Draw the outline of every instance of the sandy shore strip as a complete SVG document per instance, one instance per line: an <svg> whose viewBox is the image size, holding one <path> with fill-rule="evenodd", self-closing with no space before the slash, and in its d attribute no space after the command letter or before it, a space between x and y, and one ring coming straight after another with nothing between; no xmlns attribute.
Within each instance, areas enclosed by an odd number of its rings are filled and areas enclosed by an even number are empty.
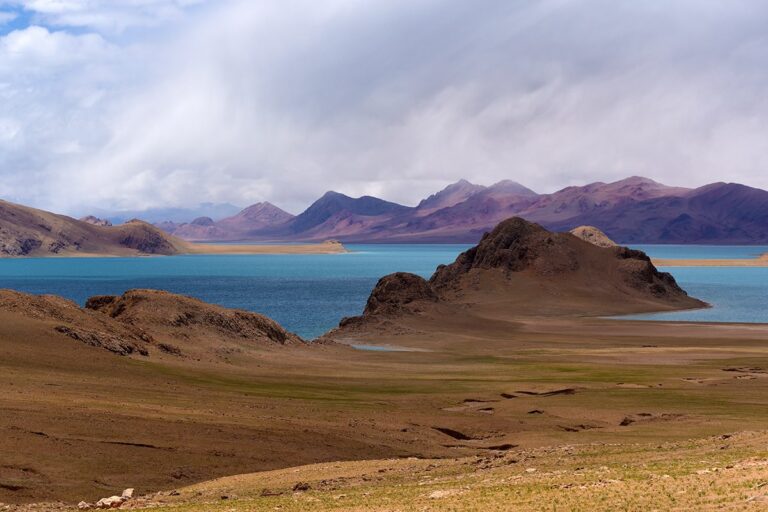
<svg viewBox="0 0 768 512"><path fill-rule="evenodd" d="M653 259L654 265L658 267L750 267L768 267L768 253L757 258L751 259Z"/></svg>
<svg viewBox="0 0 768 512"><path fill-rule="evenodd" d="M308 244L224 244L189 243L184 253L191 254L228 255L239 254L334 254L347 253L348 251L340 242L334 241L327 241L322 243Z"/></svg>

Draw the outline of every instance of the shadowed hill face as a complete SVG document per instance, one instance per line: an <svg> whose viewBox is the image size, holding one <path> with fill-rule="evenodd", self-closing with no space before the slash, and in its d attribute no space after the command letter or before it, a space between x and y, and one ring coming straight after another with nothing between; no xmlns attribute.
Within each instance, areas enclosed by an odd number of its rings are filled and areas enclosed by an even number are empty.
<svg viewBox="0 0 768 512"><path fill-rule="evenodd" d="M411 274L395 274L382 278L372 292L363 317L375 318L430 310L432 304L460 306L466 311L492 311L496 315L600 315L699 307L706 305L688 296L668 273L659 272L644 253L621 247L600 247L584 241L569 233L554 233L520 218L512 218L502 222L491 232L485 234L479 244L458 256L454 264L440 265L429 281Z"/></svg>
<svg viewBox="0 0 768 512"><path fill-rule="evenodd" d="M412 209L411 208L369 196L365 196L358 198L352 198L336 192L328 192L302 213L290 221L287 229L292 232L301 232L313 229L335 217L344 217L350 215L365 217L375 217L385 215L392 215L404 213Z"/></svg>
<svg viewBox="0 0 768 512"><path fill-rule="evenodd" d="M165 255L176 254L183 251L185 243L142 221L133 221L117 226L106 226L76 220L69 217L6 202L0 200L0 256L36 256L78 254L112 255L160 254Z"/></svg>
<svg viewBox="0 0 768 512"><path fill-rule="evenodd" d="M595 225L601 228L607 235L616 240L635 243L735 243L740 244L763 243L768 239L768 192L738 184L716 183L679 195L656 197L616 206L602 211L590 211L565 221L550 223L554 229L569 229L574 223Z"/></svg>
<svg viewBox="0 0 768 512"><path fill-rule="evenodd" d="M426 280L414 274L402 272L398 272L385 276L378 281L366 304L364 315L389 314L402 311L403 307L416 301L424 301L433 302L437 301L437 295Z"/></svg>

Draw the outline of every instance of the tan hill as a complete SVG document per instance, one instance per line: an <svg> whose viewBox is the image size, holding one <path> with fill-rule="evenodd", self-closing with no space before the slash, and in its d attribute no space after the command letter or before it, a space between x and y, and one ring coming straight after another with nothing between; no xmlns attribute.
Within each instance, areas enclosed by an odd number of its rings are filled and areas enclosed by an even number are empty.
<svg viewBox="0 0 768 512"><path fill-rule="evenodd" d="M600 230L593 226L580 226L570 230L570 233L577 237L594 245L605 248L618 246L618 245Z"/></svg>
<svg viewBox="0 0 768 512"><path fill-rule="evenodd" d="M256 313L213 305L193 298L158 290L128 290L122 296L98 296L90 298L86 303L85 308L105 316L115 323L143 333L150 332L154 343L159 350L176 356L227 360L251 349L272 346L304 344L303 339L287 331L276 322L267 317Z"/></svg>
<svg viewBox="0 0 768 512"><path fill-rule="evenodd" d="M119 355L132 355L148 356L153 339L140 329L115 322L101 314L81 308L75 302L53 295L44 295L40 296L9 290L0 290L0 312L15 315L16 321L29 320L36 324L44 326L51 335L60 334L89 346L101 348Z"/></svg>
<svg viewBox="0 0 768 512"><path fill-rule="evenodd" d="M403 314L467 315L455 310L480 312L495 317L570 315L604 315L705 307L705 303L688 296L668 273L659 272L643 252L622 247L602 248L585 241L569 233L554 233L520 218L512 218L502 222L491 232L486 234L478 245L459 255L454 263L440 266L428 281L416 275L404 273L391 274L380 279L370 296L362 317L342 320L342 327L358 325L372 319L390 318Z"/></svg>
<svg viewBox="0 0 768 512"><path fill-rule="evenodd" d="M203 302L193 298L156 290L129 290L121 296L98 296L90 298L83 309L71 301L52 295L37 296L10 290L0 290L0 311L48 324L52 333L58 333L90 346L102 348L116 354L165 359L192 359L196 361L228 362L241 356L247 356L249 351L286 345L301 345L305 342L296 335L287 331L276 322L262 315L242 310L230 309Z"/></svg>
<svg viewBox="0 0 768 512"><path fill-rule="evenodd" d="M87 255L131 255L152 254L169 255L184 252L186 245L184 241L168 235L159 229L142 221L136 220L117 226L107 226L81 221L68 217L0 200L0 256L14 256Z"/></svg>

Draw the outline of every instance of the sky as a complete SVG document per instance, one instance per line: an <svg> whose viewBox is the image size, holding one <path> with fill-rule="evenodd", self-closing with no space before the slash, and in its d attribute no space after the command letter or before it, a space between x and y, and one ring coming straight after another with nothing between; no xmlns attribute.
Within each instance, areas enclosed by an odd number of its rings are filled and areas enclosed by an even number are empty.
<svg viewBox="0 0 768 512"><path fill-rule="evenodd" d="M204 202L227 202L243 206L266 199L296 214L329 189L355 196L369 194L410 205L461 177L485 185L507 178L543 193L572 185L642 175L671 185L694 186L726 180L768 189L768 3L761 0L483 0L0 0L0 198L64 213L189 206Z"/></svg>

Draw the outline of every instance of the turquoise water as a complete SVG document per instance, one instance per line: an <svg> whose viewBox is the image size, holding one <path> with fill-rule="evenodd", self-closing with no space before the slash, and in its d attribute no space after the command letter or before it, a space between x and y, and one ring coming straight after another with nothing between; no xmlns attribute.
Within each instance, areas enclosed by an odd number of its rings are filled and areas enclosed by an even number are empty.
<svg viewBox="0 0 768 512"><path fill-rule="evenodd" d="M660 270L672 273L678 282L690 295L710 303L714 307L700 310L634 315L626 318L654 320L683 321L768 323L768 268L689 267L661 267ZM649 256L657 258L692 259L750 259L768 253L768 246L711 246L689 245L639 245L634 247L645 251Z"/></svg>
<svg viewBox="0 0 768 512"><path fill-rule="evenodd" d="M718 246L696 245L634 245L633 248L639 249L645 251L649 256L657 258L682 259L751 259L768 253L768 246Z"/></svg>
<svg viewBox="0 0 768 512"><path fill-rule="evenodd" d="M679 283L690 295L710 303L713 307L709 309L640 315L635 315L631 318L659 320L675 320L694 321L768 323L768 268L683 267L667 268L662 267L661 270L671 272Z"/></svg>
<svg viewBox="0 0 768 512"><path fill-rule="evenodd" d="M379 277L395 271L406 271L429 277L438 264L451 262L468 245L349 245L351 253L335 255L201 255L136 258L61 258L0 259L0 288L10 288L37 294L50 293L67 297L81 304L92 295L121 293L132 288L157 288L192 296L212 303L259 312L270 316L291 330L307 338L315 337L336 326L341 317L360 314L370 292ZM652 319L706 321L768 322L768 268L677 267L668 269L689 293L714 305L713 309L639 316ZM750 258L768 251L768 247L676 246L637 246L655 257L690 258Z"/></svg>
<svg viewBox="0 0 768 512"><path fill-rule="evenodd" d="M407 349L403 349L396 347L387 346L371 345L350 345L355 349L364 351L381 352L392 352L407 351Z"/></svg>
<svg viewBox="0 0 768 512"><path fill-rule="evenodd" d="M0 288L10 288L36 294L50 293L67 297L82 305L89 296L104 294L120 294L131 288L152 288L172 291L224 306L254 311L267 315L303 337L313 338L336 326L342 317L361 314L369 294L379 277L395 271L406 271L429 277L438 264L451 262L468 245L349 245L350 254L318 255L192 255L166 257L118 258L50 258L0 259Z"/></svg>

